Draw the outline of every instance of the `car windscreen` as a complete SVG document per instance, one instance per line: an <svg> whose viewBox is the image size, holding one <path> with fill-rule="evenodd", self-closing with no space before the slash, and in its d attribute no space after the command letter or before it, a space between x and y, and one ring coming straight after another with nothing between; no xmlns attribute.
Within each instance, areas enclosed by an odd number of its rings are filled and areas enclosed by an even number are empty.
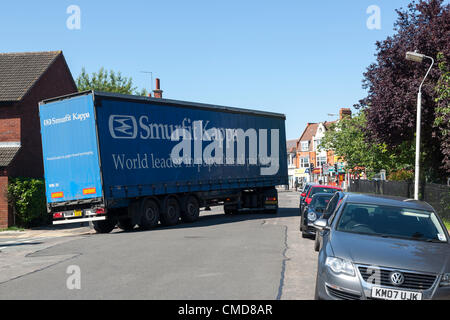
<svg viewBox="0 0 450 320"><path fill-rule="evenodd" d="M334 188L320 187L313 187L310 192L309 198L310 196L311 198L314 194L319 193L328 193L333 194L339 190Z"/></svg>
<svg viewBox="0 0 450 320"><path fill-rule="evenodd" d="M388 237L438 242L447 242L447 238L441 225L437 217L434 212L410 209L408 208L368 204L348 203L344 208L337 224L336 230L346 232L358 233Z"/></svg>
<svg viewBox="0 0 450 320"><path fill-rule="evenodd" d="M316 194L312 199L310 206L311 207L315 209L319 209L319 208L323 210L326 208L330 200L333 196L333 194L329 194L323 195Z"/></svg>

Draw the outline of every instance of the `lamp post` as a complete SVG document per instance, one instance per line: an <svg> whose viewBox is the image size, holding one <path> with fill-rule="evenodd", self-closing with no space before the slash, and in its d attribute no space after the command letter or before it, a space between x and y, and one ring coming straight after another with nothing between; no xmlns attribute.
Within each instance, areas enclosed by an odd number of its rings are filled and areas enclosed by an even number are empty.
<svg viewBox="0 0 450 320"><path fill-rule="evenodd" d="M434 58L415 52L406 52L406 59L412 61L419 62L421 63L425 57L426 58L431 59L432 62L427 72L420 85L417 98L417 112L416 135L416 145L415 166L415 174L414 195L414 199L419 201L419 185L420 163L420 146L421 124L421 97L422 95L421 90L424 82L434 64Z"/></svg>

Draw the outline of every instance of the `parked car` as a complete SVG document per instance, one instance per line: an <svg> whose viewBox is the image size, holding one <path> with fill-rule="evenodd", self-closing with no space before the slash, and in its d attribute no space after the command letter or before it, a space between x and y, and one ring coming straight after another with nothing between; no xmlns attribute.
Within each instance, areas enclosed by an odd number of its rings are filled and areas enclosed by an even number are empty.
<svg viewBox="0 0 450 320"><path fill-rule="evenodd" d="M308 205L311 201L314 194L319 193L328 193L333 194L338 191L342 191L343 190L339 187L326 185L312 185L308 190L308 191L305 195L304 203L303 207L304 206Z"/></svg>
<svg viewBox="0 0 450 320"><path fill-rule="evenodd" d="M316 193L312 198L312 200L308 206L306 206L303 212L300 217L300 230L303 238L310 237L315 237L316 229L313 225L314 221L322 217L327 207L330 200L333 196L333 194L327 193Z"/></svg>
<svg viewBox="0 0 450 320"><path fill-rule="evenodd" d="M339 207L342 202L342 200L346 194L345 192L341 191L337 191L332 197L328 203L328 204L321 218L327 220L331 217L335 210L338 210ZM315 242L314 247L315 251L319 251L320 247L320 232L322 232L323 231L319 231L315 232Z"/></svg>
<svg viewBox="0 0 450 320"><path fill-rule="evenodd" d="M318 185L315 183L307 183L302 191L300 195L300 199L299 208L300 215L302 214L305 203L305 199L309 190L313 185Z"/></svg>
<svg viewBox="0 0 450 320"><path fill-rule="evenodd" d="M346 194L329 220L317 219L314 224L321 232L321 248L319 253L315 295L316 299L386 299L409 300L436 299L450 299L450 247L448 231L434 209L427 203L403 198L360 194Z"/></svg>

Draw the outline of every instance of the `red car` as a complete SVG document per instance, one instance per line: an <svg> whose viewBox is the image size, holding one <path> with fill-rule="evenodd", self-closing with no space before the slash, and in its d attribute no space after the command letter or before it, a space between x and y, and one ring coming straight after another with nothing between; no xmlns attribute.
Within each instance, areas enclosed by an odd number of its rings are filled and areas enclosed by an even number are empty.
<svg viewBox="0 0 450 320"><path fill-rule="evenodd" d="M312 196L317 193L334 193L338 191L342 191L343 190L339 187L332 186L326 185L313 185L309 190L307 194L303 195L305 196L305 199L306 205L309 205L312 199Z"/></svg>

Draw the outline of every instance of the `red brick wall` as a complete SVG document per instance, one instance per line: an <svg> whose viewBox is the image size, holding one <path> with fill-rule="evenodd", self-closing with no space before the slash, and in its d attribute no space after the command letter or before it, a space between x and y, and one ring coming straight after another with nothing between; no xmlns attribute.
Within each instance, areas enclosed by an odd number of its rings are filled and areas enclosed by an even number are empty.
<svg viewBox="0 0 450 320"><path fill-rule="evenodd" d="M3 229L9 227L12 222L10 221L9 216L8 203L7 199L7 195L8 177L6 176L0 176L0 229Z"/></svg>
<svg viewBox="0 0 450 320"><path fill-rule="evenodd" d="M0 142L20 142L20 132L21 134L20 118L13 118L11 119L0 119Z"/></svg>
<svg viewBox="0 0 450 320"><path fill-rule="evenodd" d="M40 132L40 124L38 106L39 101L76 92L77 89L69 70L62 55L60 55L39 80L35 84L22 101L12 106L0 106L0 119L20 118L20 126L21 148L8 169L8 175L11 177L22 177L43 178L43 173L42 146Z"/></svg>

